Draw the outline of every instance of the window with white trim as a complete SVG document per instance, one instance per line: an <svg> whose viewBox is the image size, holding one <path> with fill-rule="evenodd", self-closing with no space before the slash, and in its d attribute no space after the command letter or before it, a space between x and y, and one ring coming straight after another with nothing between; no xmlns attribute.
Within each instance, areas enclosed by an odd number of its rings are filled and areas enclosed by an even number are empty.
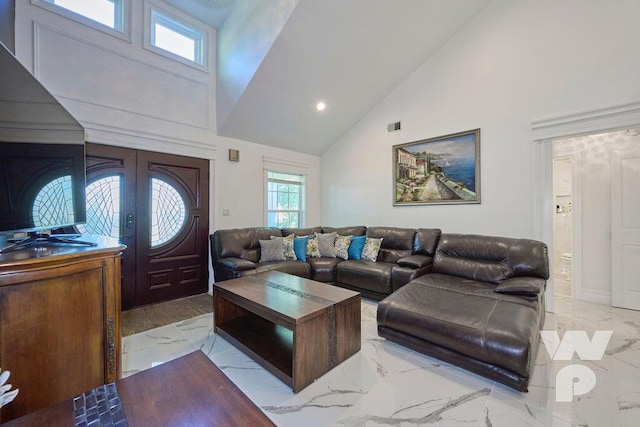
<svg viewBox="0 0 640 427"><path fill-rule="evenodd" d="M125 0L42 0L45 2L86 18L90 20L106 26L122 33L124 32L124 6Z"/></svg>
<svg viewBox="0 0 640 427"><path fill-rule="evenodd" d="M199 65L205 66L205 55L206 33L193 26L169 16L157 10L152 8L150 20L150 31L149 44L154 47L163 51Z"/></svg>
<svg viewBox="0 0 640 427"><path fill-rule="evenodd" d="M304 227L305 179L304 175L267 171L267 226L281 228L300 228Z"/></svg>

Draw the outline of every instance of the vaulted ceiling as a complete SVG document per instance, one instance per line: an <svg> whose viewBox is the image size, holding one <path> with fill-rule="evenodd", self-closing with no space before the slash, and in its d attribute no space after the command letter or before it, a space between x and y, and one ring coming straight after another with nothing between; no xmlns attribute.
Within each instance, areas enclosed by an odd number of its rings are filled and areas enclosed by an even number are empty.
<svg viewBox="0 0 640 427"><path fill-rule="evenodd" d="M215 0L190 0L194 2L217 4L225 13L218 37L217 128L220 135L316 155L320 155L377 105L398 85L486 6L489 0ZM326 109L320 113L315 107L318 101L326 102Z"/></svg>

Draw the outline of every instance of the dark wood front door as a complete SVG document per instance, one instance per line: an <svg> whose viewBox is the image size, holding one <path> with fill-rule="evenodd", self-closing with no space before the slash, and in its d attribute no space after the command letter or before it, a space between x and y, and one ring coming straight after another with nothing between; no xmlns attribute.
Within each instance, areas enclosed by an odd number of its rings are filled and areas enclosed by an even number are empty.
<svg viewBox="0 0 640 427"><path fill-rule="evenodd" d="M209 188L208 184L209 170L209 160L93 144L87 144L87 224L84 231L116 237L129 248L124 252L122 270L122 300L124 309L204 292L208 290L208 246Z"/></svg>

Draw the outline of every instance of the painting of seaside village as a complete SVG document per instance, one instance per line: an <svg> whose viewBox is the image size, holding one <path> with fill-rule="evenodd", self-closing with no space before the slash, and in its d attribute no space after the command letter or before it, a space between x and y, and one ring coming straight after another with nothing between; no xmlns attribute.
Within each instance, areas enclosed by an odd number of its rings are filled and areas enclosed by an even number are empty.
<svg viewBox="0 0 640 427"><path fill-rule="evenodd" d="M480 203L480 129L393 146L394 162L394 205L439 204L474 203Z"/></svg>

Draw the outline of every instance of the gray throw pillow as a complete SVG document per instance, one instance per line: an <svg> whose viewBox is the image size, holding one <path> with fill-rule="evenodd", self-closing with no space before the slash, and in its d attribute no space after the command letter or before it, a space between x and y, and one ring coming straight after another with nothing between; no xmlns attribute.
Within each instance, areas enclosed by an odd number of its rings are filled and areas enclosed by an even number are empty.
<svg viewBox="0 0 640 427"><path fill-rule="evenodd" d="M315 233L318 243L319 252L322 257L336 258L336 253L335 242L337 233L326 233L322 234L318 233Z"/></svg>
<svg viewBox="0 0 640 427"><path fill-rule="evenodd" d="M261 249L261 255L260 262L279 261L283 261L285 260L283 248L283 239L275 239L273 240L259 240L260 245Z"/></svg>

